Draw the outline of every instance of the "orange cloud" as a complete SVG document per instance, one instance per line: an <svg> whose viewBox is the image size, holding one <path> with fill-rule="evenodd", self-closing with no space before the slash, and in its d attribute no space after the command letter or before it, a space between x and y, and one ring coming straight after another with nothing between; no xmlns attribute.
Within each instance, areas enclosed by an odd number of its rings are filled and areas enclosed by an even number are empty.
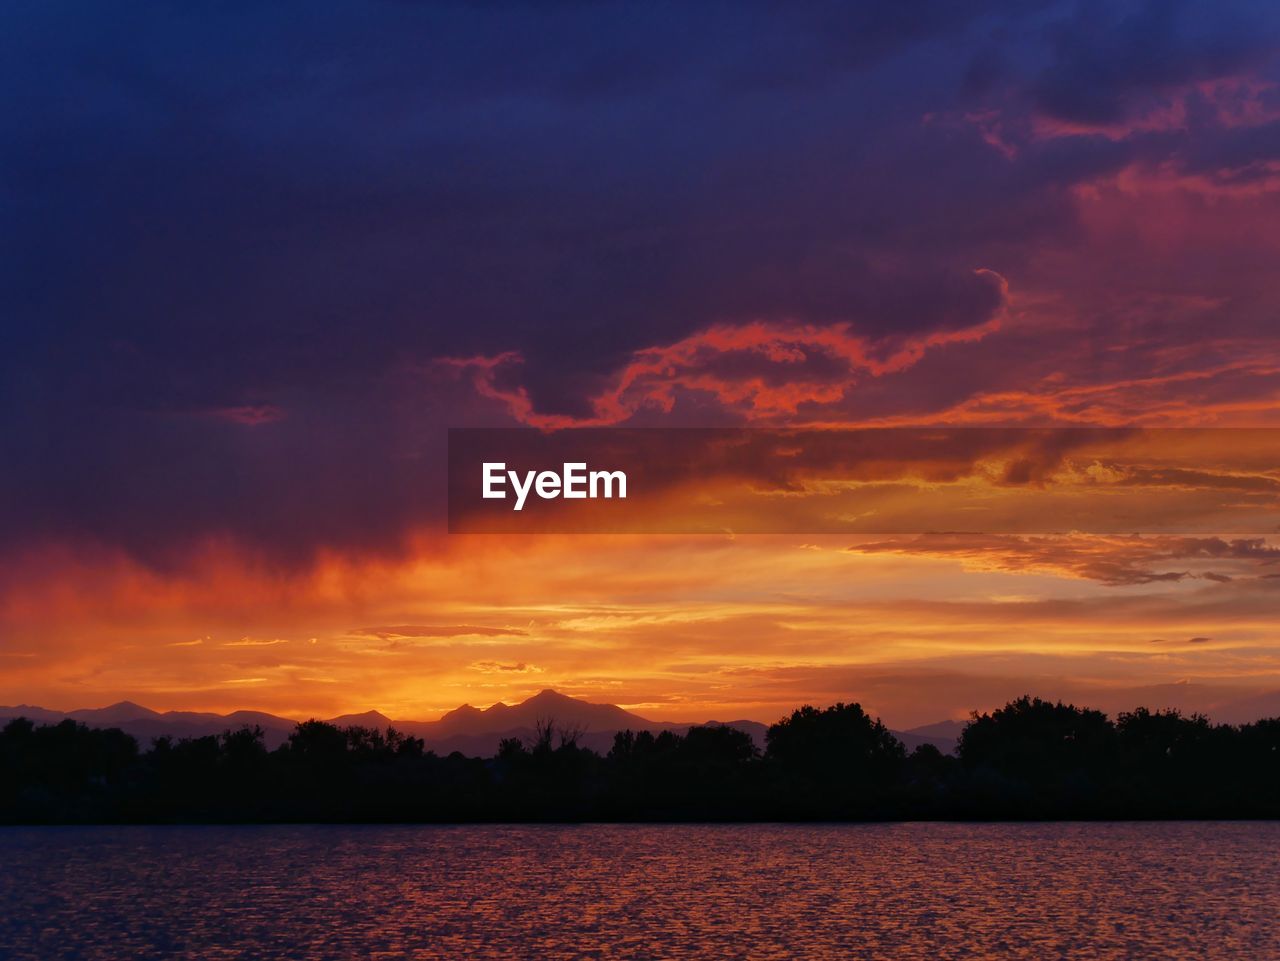
<svg viewBox="0 0 1280 961"><path fill-rule="evenodd" d="M748 717L770 720L801 699L860 696L896 723L935 720L920 711L991 706L986 698L1030 683L1052 695L1053 686L1168 682L1190 675L1230 685L1280 686L1280 658L1272 647L1276 548L1260 541L1213 538L925 538L849 544L829 537L436 537L406 557L383 561L330 559L262 585L242 555L212 555L190 572L148 573L126 561L45 568L0 608L6 658L0 698L66 709L130 698L154 707L217 710L257 708L291 716L327 716L375 708L397 718L431 718L459 704L516 700L549 686L597 699L642 706L653 716L673 720ZM909 678L951 677L943 701L916 697ZM1206 643L1152 644L1152 638L1214 638ZM375 626L351 630L354 615Z"/></svg>
<svg viewBox="0 0 1280 961"><path fill-rule="evenodd" d="M400 638L430 638L480 636L485 637L526 636L526 632L520 630L472 625L449 625L441 626L401 625L363 628L350 631L351 636L374 637L384 640Z"/></svg>
<svg viewBox="0 0 1280 961"><path fill-rule="evenodd" d="M1248 576L1266 576L1280 567L1280 550L1261 538L1227 540L1216 537L1127 537L1080 535L1023 537L1014 535L941 533L853 545L849 551L866 554L889 553L958 558L975 568L1016 573L1021 572L1052 573L1093 580L1111 586L1129 586L1200 578L1221 583L1232 578L1220 568ZM1220 570L1204 570L1204 563L1213 563ZM1193 563L1201 568L1198 572L1187 565Z"/></svg>

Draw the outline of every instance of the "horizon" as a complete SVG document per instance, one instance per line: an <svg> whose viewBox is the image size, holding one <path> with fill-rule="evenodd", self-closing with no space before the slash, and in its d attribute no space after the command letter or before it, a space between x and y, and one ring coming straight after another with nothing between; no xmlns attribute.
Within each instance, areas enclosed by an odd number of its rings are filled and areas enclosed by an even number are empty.
<svg viewBox="0 0 1280 961"><path fill-rule="evenodd" d="M798 702L774 716L748 716L691 718L686 716L656 717L646 715L628 705L588 699L551 688L544 688L512 702L498 701L488 705L459 704L435 717L396 716L374 707L357 710L346 710L331 714L306 713L286 715L258 708L243 707L226 710L196 711L180 708L157 709L128 698L98 707L83 705L72 708L58 708L26 703L0 705L0 710L19 710L29 708L68 716L78 713L103 712L122 707L135 708L161 718L173 713L206 715L225 719L239 713L262 714L297 724L308 720L335 721L377 715L389 723L435 724L466 707L483 714L499 706L515 708L547 695L569 699L585 706L618 708L644 722L682 726L746 721L767 726L776 723L806 704ZM1143 708L1153 711L1175 711L1184 716L1205 715L1211 722L1237 725L1280 716L1280 689L1249 690L1244 697L1236 697L1233 701L1247 701L1272 694L1274 702L1250 714L1241 714L1231 699L1221 706L1238 711L1229 719L1215 717L1213 712L1180 705L1167 697L1150 700L1130 700L1125 706L1105 708L1093 703L1049 696L1029 691L1013 696L998 704L972 707L964 716L935 717L927 722L898 723L892 718L879 718L892 730L908 732L941 724L966 724L976 715L990 713L1026 696L1085 709L1096 710L1113 719L1120 714ZM1137 691L1130 690L1112 695L1120 699ZM832 705L819 703L811 705L822 710ZM1189 685L1172 685L1162 689L1183 687ZM869 716L880 717L873 710Z"/></svg>
<svg viewBox="0 0 1280 961"><path fill-rule="evenodd" d="M163 708L331 716L376 705L387 716L434 717L460 704L508 702L546 686L655 717L773 717L794 703L854 701L899 725L927 723L1033 691L1079 703L1112 701L1127 690L1191 682L1204 703L1280 688L1275 592L1280 589L1280 445L1238 429L1279 430L1280 187L1271 134L1280 122L1280 66L1271 7L1243 2L1229 19L1194 7L1078 9L1070 3L1047 10L971 8L935 22L880 12L769 10L726 33L714 13L641 6L602 20L571 7L318 9L304 21L278 10L150 11L135 32L103 9L12 11L14 47L2 61L15 186L4 233L21 254L0 262L7 302L0 483L0 701L74 705L130 699ZM451 429L524 428L535 441L508 458L526 472L545 448L572 429L640 428L662 443L629 480L628 500L555 502L579 513L624 503L631 533L451 533L447 438ZM926 451L887 436L844 459L774 447L754 463L680 476L666 429L911 428L967 433L968 444ZM1092 446L1062 436L1003 440L972 428L1103 429ZM825 530L866 519L889 535L736 532ZM543 517L535 498L503 522ZM720 534L659 534L695 528L707 516ZM331 35L364 41L332 55Z"/></svg>

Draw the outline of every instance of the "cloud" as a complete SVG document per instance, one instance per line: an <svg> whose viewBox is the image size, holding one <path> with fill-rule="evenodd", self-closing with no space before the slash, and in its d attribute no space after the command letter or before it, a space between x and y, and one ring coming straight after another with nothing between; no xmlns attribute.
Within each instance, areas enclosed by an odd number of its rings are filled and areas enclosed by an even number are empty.
<svg viewBox="0 0 1280 961"><path fill-rule="evenodd" d="M535 665L523 662L509 663L502 663L494 661L476 661L469 666L471 670L484 674L526 674L533 673L537 674L544 673L544 669Z"/></svg>
<svg viewBox="0 0 1280 961"><path fill-rule="evenodd" d="M295 571L327 553L404 557L414 532L440 521L439 429L458 424L1098 423L1261 422L1280 408L1280 362L1272 333L1279 212L1270 208L1280 110L1269 6L1231 2L1211 16L1186 4L944 4L906 17L890 4L760 6L728 37L713 14L653 3L612 19L575 5L513 7L500 19L468 7L389 6L367 15L329 7L303 25L275 10L217 10L193 19L151 9L143 34L91 13L69 28L49 11L9 15L1 86L30 93L0 105L15 138L5 165L26 198L5 225L15 256L0 261L16 336L0 357L0 443L14 454L0 480L0 539L16 551L50 543L117 548L161 570L181 566L213 541ZM328 36L359 38L334 60Z"/></svg>
<svg viewBox="0 0 1280 961"><path fill-rule="evenodd" d="M638 412L647 409L671 413L680 395L703 394L749 421L774 420L795 414L803 407L818 407L842 400L860 379L897 373L914 365L928 350L977 341L997 330L1008 286L995 271L976 270L967 304L960 302L956 308L963 318L954 329L940 329L924 334L897 338L864 336L851 321L824 327L766 322L714 326L667 345L640 349L611 377L607 388L589 399L590 415L580 416L540 412L525 386L505 386L503 375L526 359L512 350L491 357L441 358L437 364L468 376L480 395L501 402L515 419L530 426L550 428L621 425Z"/></svg>
<svg viewBox="0 0 1280 961"><path fill-rule="evenodd" d="M1168 98L1186 87L1236 75L1265 63L1275 50L1270 32L1275 19L1262 4L1234 4L1216 16L1190 3L1143 0L1137 3L1083 4L1048 29L1048 44L1052 58L1032 84L1031 92L1036 108L1051 118L1096 128L1148 113L1168 103Z"/></svg>
<svg viewBox="0 0 1280 961"><path fill-rule="evenodd" d="M1142 0L1105 5L1071 4L1033 42L1043 54L1020 67L1015 57L1001 57L988 48L975 53L969 73L988 80L968 86L975 100L962 115L992 148L1012 162L1037 165L1073 184L1112 183L1127 191L1185 192L1242 197L1280 190L1280 161L1276 138L1280 115L1275 10L1265 4L1231 3L1216 16L1193 4Z"/></svg>
<svg viewBox="0 0 1280 961"><path fill-rule="evenodd" d="M514 637L526 636L526 631L515 629L468 625L397 625L359 628L349 632L352 636L365 637L372 637L384 640L408 638L428 638L474 636L497 637L509 636Z"/></svg>
<svg viewBox="0 0 1280 961"><path fill-rule="evenodd" d="M1280 549L1259 538L1226 540L1216 537L1127 536L1073 535L1040 537L993 534L947 534L943 533L857 544L847 549L860 554L902 554L959 559L973 567L1016 573L1055 573L1099 582L1112 587L1136 586L1201 578L1215 582L1232 580L1216 571L1193 571L1186 563L1210 561L1228 565L1242 573L1265 574L1266 568L1280 563Z"/></svg>
<svg viewBox="0 0 1280 961"><path fill-rule="evenodd" d="M209 416L245 426L254 427L278 421L285 416L284 411L275 405L271 404L246 404L212 409L207 412Z"/></svg>

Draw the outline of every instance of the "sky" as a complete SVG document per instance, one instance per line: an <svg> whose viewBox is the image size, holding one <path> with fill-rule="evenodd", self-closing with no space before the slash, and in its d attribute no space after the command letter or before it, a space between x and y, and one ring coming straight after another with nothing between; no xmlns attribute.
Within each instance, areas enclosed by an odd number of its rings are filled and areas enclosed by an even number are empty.
<svg viewBox="0 0 1280 961"><path fill-rule="evenodd" d="M1188 706L1280 689L1280 538L1257 533L898 536L457 535L445 532L447 427L1280 427L1280 9L1270 3L533 3L87 4L13 1L0 15L0 702L70 709L128 698L158 709L260 709L298 717L377 709L396 718L429 719L462 703L513 702L548 686L667 720L774 719L797 704L857 700L898 727L963 716L1028 691L1117 709L1148 695ZM1252 484L1280 484L1280 469L1253 464ZM1183 476L1165 484L1198 491L1220 482Z"/></svg>

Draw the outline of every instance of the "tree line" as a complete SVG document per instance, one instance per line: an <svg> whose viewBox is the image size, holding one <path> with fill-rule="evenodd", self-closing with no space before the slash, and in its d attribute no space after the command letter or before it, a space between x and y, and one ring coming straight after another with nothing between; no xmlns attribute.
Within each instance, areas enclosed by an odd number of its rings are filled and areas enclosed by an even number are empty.
<svg viewBox="0 0 1280 961"><path fill-rule="evenodd" d="M1239 726L1213 724L1203 716L1139 709L1111 719L1095 710L1023 696L990 713L974 713L951 756L926 743L909 752L883 724L856 704L800 708L768 728L763 751L742 730L698 725L685 733L622 730L605 756L579 746L581 732L546 719L531 739L504 739L494 757L437 756L420 739L395 731L309 721L299 724L284 745L268 752L261 729L246 728L190 739L157 738L145 752L122 730L90 728L70 720L42 727L19 717L0 730L0 821L11 823L92 822L682 820L825 820L1103 818L1270 818L1280 816L1280 717Z"/></svg>

